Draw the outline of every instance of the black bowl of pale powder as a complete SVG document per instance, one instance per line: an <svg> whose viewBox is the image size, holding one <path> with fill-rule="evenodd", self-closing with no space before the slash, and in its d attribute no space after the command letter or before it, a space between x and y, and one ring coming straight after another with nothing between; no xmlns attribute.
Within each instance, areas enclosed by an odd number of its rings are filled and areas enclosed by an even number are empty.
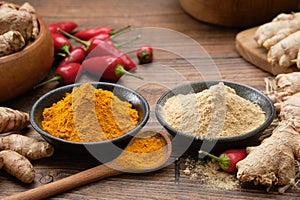
<svg viewBox="0 0 300 200"><path fill-rule="evenodd" d="M164 93L158 100L155 111L156 116L159 122L168 132L174 136L173 145L178 154L184 153L187 149L195 149L210 152L220 152L227 149L238 148L243 148L249 146L260 144L259 138L264 130L272 123L275 115L275 109L273 104L267 96L255 88L239 83L222 80L210 80L190 83L179 86Z"/></svg>

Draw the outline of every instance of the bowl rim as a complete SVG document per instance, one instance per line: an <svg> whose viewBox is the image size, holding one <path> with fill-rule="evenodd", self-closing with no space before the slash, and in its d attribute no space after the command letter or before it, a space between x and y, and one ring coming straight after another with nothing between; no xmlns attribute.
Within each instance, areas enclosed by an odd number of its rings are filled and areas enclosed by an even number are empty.
<svg viewBox="0 0 300 200"><path fill-rule="evenodd" d="M173 88L163 93L161 97L158 100L156 104L155 110L155 114L157 119L162 126L168 130L172 131L174 135L174 133L182 135L191 139L200 140L205 140L223 142L232 142L246 139L251 137L262 131L268 127L272 122L275 116L275 108L273 103L268 96L267 96L263 93L257 89L251 86L244 84L236 82L225 80L205 80L203 81L199 81L187 83ZM162 102L172 91L189 86L191 86L199 84L206 84L208 87L219 83L222 82L226 85L229 84L247 88L247 90L251 90L259 95L265 99L270 109L270 115L266 116L266 118L264 122L260 126L253 130L239 135L233 136L218 137L200 136L195 136L182 131L177 130L168 124L164 119L161 114L161 110Z"/></svg>
<svg viewBox="0 0 300 200"><path fill-rule="evenodd" d="M147 122L149 118L150 114L150 109L149 105L147 101L142 95L130 88L118 84L105 82L88 82L90 83L94 86L98 88L97 85L104 86L102 85L110 86L114 88L118 88L122 90L125 90L130 92L136 96L142 101L145 108L145 112L143 117L141 120L134 128L120 136L111 139L107 139L102 141L88 142L77 142L63 139L56 137L45 131L38 125L34 119L35 119L35 108L43 101L57 92L65 90L65 91L70 90L75 87L77 87L86 83L76 83L63 86L57 88L50 91L39 98L34 104L30 112L30 118L31 126L40 134L45 137L47 137L60 142L75 145L87 145L103 144L112 143L116 142L121 141L132 135L134 135L133 133L140 130Z"/></svg>

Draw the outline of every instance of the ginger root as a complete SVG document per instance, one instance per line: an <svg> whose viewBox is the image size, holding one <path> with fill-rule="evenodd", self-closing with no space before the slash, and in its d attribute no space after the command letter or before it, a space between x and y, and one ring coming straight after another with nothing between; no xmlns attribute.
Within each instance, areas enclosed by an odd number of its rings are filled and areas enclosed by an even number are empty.
<svg viewBox="0 0 300 200"><path fill-rule="evenodd" d="M0 57L6 55L16 52L22 49L26 44L24 39L20 32L16 31L9 31L1 35L0 36Z"/></svg>
<svg viewBox="0 0 300 200"><path fill-rule="evenodd" d="M38 36L39 30L39 26L36 12L33 6L27 2L26 2L18 9L21 11L25 11L29 13L32 17L33 26L32 31L31 38L34 39Z"/></svg>
<svg viewBox="0 0 300 200"><path fill-rule="evenodd" d="M267 55L267 61L272 65L283 67L287 68L295 64L300 69L300 18L300 12L288 14L282 13L278 15L270 22L262 25L258 27L254 34L254 40L261 46L268 50Z"/></svg>
<svg viewBox="0 0 300 200"><path fill-rule="evenodd" d="M280 122L277 127L273 130L272 135L268 138L264 139L260 145L255 147L247 147L248 156L243 160L238 162L236 166L238 170L237 177L241 182L254 182L252 183L268 186L268 190L272 185L284 186L283 188L279 188L279 192L283 192L291 185L296 185L295 181L296 177L295 164L295 160L300 161L300 95L299 88L295 87L300 84L300 77L299 73L294 73L290 74L282 74L275 77L275 84L267 84L268 86L273 85L272 90L268 94L273 102L278 105L278 109Z"/></svg>
<svg viewBox="0 0 300 200"><path fill-rule="evenodd" d="M3 167L4 163L2 156L0 159L0 169Z"/></svg>
<svg viewBox="0 0 300 200"><path fill-rule="evenodd" d="M23 156L14 151L10 150L2 150L4 151L0 151L0 157L3 161L3 169L8 173L14 176L20 180L25 183L30 183L34 180L35 176L35 172L33 167L29 160L27 159Z"/></svg>
<svg viewBox="0 0 300 200"><path fill-rule="evenodd" d="M44 141L29 137L17 134L13 134L2 137L0 137L0 150L11 150L15 151L24 156L30 160L35 160L43 158L52 156L54 152L54 148L48 143Z"/></svg>
<svg viewBox="0 0 300 200"><path fill-rule="evenodd" d="M27 2L20 6L14 4L1 1L0 4L0 56L8 55L17 51L19 51L27 44L31 41L37 38L39 32L39 28L38 19L36 12L33 6L32 6Z"/></svg>
<svg viewBox="0 0 300 200"><path fill-rule="evenodd" d="M280 14L275 17L271 22L261 25L256 31L254 35L254 39L256 40L259 45L268 49L273 45L275 44L286 37L290 34L300 30L300 14L298 13L293 13L289 14Z"/></svg>
<svg viewBox="0 0 300 200"><path fill-rule="evenodd" d="M274 45L270 48L267 54L267 61L273 65L278 65L282 67L289 67L295 63L294 61L297 57L300 47L300 31L295 31L297 32L292 33Z"/></svg>
<svg viewBox="0 0 300 200"><path fill-rule="evenodd" d="M283 74L279 74L273 79L265 79L266 87L266 92L270 99L271 99L275 106L277 111L279 112L281 108L281 103L286 100L289 96L291 96L296 93L300 92L300 72L292 72L294 73Z"/></svg>
<svg viewBox="0 0 300 200"><path fill-rule="evenodd" d="M249 182L253 181L255 185L259 184L264 185L270 187L274 185L286 185L293 184L295 180L295 158L300 161L300 135L299 133L300 127L291 120L283 122L275 129L270 137L263 140L259 146L246 148L248 154L246 158L242 161L238 162L236 166L238 170L237 177L240 181L245 182Z"/></svg>
<svg viewBox="0 0 300 200"><path fill-rule="evenodd" d="M2 9L0 9L0 34L2 34L12 30L20 32L25 40L26 41L30 39L31 39L32 35L33 24L33 20L31 14L26 11L22 10L17 10L19 9L9 7L5 7L5 9L3 9L3 4L0 8L2 7Z"/></svg>
<svg viewBox="0 0 300 200"><path fill-rule="evenodd" d="M29 114L25 112L20 111L6 107L0 107L0 133L4 133L16 131L19 131L23 129L28 126L30 122L29 119Z"/></svg>

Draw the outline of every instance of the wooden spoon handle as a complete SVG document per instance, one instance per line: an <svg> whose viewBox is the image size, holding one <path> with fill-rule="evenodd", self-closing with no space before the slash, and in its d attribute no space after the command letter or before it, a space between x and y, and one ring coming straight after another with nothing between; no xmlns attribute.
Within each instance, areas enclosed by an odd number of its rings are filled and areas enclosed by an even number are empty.
<svg viewBox="0 0 300 200"><path fill-rule="evenodd" d="M100 165L95 167L81 172L48 184L39 187L23 192L4 198L4 200L37 200L46 198L66 191L86 184L87 184L104 178L124 173L108 167L108 166L104 165Z"/></svg>

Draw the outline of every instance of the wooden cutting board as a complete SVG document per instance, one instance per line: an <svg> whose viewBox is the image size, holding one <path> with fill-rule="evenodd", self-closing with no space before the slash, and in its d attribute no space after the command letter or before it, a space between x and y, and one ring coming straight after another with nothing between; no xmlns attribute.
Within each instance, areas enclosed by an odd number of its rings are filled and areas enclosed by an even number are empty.
<svg viewBox="0 0 300 200"><path fill-rule="evenodd" d="M267 60L267 50L259 46L253 38L255 32L258 27L254 27L243 31L237 34L236 37L236 48L238 52L244 59L265 71L266 71L274 75L276 75L282 73L289 73L295 71L299 71L296 66L297 65L294 65L288 68L283 68L277 65L271 65Z"/></svg>

